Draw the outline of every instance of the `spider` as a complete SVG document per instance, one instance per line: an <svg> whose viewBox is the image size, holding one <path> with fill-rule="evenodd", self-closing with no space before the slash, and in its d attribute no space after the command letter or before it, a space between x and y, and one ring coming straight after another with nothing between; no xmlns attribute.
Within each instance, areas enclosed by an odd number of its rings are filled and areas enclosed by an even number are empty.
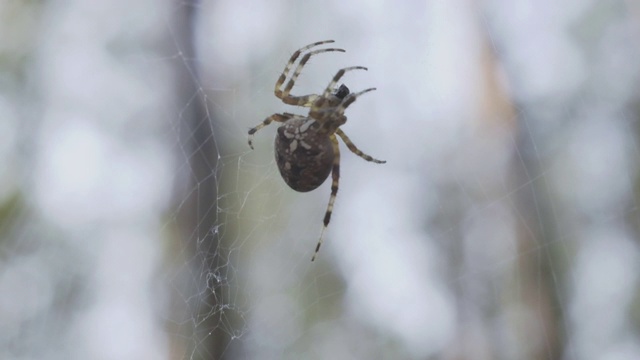
<svg viewBox="0 0 640 360"><path fill-rule="evenodd" d="M365 160L380 164L387 162L378 160L360 151L340 128L348 119L343 113L360 95L377 89L369 88L353 94L344 84L335 89L337 83L347 71L368 69L366 67L356 66L340 69L331 80L321 95L313 94L301 96L296 96L289 94L303 68L313 55L328 52L345 52L345 50L336 48L327 48L310 51L310 49L320 45L335 42L331 39L310 44L294 52L275 84L275 96L286 104L311 108L307 116L288 113L276 113L268 117L262 122L248 131L248 145L253 149L252 140L255 133L259 130L275 121L283 124L277 130L275 141L275 155L280 174L289 187L299 192L311 191L322 185L331 172L332 178L331 193L323 222L322 230L311 261L314 261L322 245L324 233L329 224L338 190L340 166L340 151L336 134L343 140L349 150ZM296 61L304 53L305 53L291 75L291 70ZM288 75L291 76L286 86L282 89Z"/></svg>

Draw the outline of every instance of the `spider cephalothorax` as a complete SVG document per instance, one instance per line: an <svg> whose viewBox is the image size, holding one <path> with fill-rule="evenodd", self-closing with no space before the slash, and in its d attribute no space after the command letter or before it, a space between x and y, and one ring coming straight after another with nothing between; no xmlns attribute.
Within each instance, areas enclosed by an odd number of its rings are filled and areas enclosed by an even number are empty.
<svg viewBox="0 0 640 360"><path fill-rule="evenodd" d="M249 130L249 144L252 149L252 137L257 131L275 121L283 123L278 129L275 141L275 156L281 176L292 189L302 192L314 190L323 183L331 173L332 177L331 193L323 223L324 225L312 259L314 260L322 243L324 231L329 224L339 184L340 154L336 133L344 142L350 151L364 159L376 163L385 163L385 161L375 159L359 150L339 127L348 121L344 113L346 108L364 93L375 90L371 88L352 94L344 84L335 89L337 83L347 71L359 69L368 70L364 67L357 66L340 69L332 79L321 95L313 94L301 96L293 96L290 92L303 67L312 56L319 53L334 51L344 52L343 49L330 48L316 50L305 53L291 75L291 69L300 55L315 46L334 42L333 39L314 43L299 49L292 55L275 85L275 95L287 104L311 108L307 117L290 113L277 113L270 116L257 126ZM282 87L288 75L292 76L283 90Z"/></svg>

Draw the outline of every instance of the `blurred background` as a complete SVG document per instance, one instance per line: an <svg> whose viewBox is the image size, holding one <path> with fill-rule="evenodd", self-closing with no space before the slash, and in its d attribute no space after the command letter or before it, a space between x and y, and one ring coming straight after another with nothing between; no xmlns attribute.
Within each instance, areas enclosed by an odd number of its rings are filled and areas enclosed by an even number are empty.
<svg viewBox="0 0 640 360"><path fill-rule="evenodd" d="M594 359L623 360L640 359L640 100L640 2L632 0L592 1L463 0L435 1L175 1L52 1L0 0L0 359ZM257 132L252 152L247 144L247 131L275 112L306 113L304 109L285 105L273 95L274 84L292 53L304 45L329 38L346 53L324 53L311 58L292 91L297 95L320 93L340 67L361 65L370 71L349 72L341 81L354 91L377 86L349 107L343 129L361 150L388 163L379 165L364 161L342 146L340 189L322 250L313 264L310 259L319 236L330 191L330 181L311 193L295 193L280 178L272 150L277 123Z"/></svg>

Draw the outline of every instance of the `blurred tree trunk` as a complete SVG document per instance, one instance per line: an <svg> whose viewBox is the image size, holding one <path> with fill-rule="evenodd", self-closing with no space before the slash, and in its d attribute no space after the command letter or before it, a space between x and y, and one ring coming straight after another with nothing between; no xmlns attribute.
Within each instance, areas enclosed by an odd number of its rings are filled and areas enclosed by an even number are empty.
<svg viewBox="0 0 640 360"><path fill-rule="evenodd" d="M521 304L529 316L520 317L520 323L514 325L523 346L522 350L528 359L559 359L563 357L565 338L563 305L560 301L558 292L564 289L563 279L565 270L558 267L564 262L562 257L558 256L556 247L560 244L559 240L547 182L544 177L537 177L546 167L535 147L545 145L544 139L535 139L535 132L530 131L540 119L522 114L536 114L536 112L523 111L517 117L518 131L516 139L516 150L519 156L513 159L517 164L515 166L516 184L528 184L517 192L515 204L518 213L521 217L517 227L518 248L517 269L518 278L514 280L513 286L521 290L512 292L517 296L512 300ZM518 109L527 108L523 104Z"/></svg>
<svg viewBox="0 0 640 360"><path fill-rule="evenodd" d="M232 335L228 333L228 325L221 323L227 316L222 313L224 298L220 294L228 284L215 279L226 279L226 254L221 250L219 234L215 229L219 221L216 203L218 186L215 174L218 156L216 141L211 123L215 122L214 113L207 113L205 94L202 90L198 65L195 61L194 40L198 6L177 6L176 23L174 35L181 54L181 63L178 69L177 103L189 105L185 108L180 106L176 107L182 110L180 114L176 114L177 126L182 129L180 141L190 172L183 203L179 209L180 237L184 243L176 245L182 249L187 248L189 254L185 255L189 268L186 281L192 285L186 291L187 296L181 295L177 302L183 302L177 306L187 306L184 323L179 324L179 338L188 339L189 343L178 348L187 347L186 354L176 354L193 359L223 359Z"/></svg>
<svg viewBox="0 0 640 360"><path fill-rule="evenodd" d="M520 359L561 359L563 354L564 335L562 307L558 302L558 292L561 288L562 270L558 268L554 245L559 243L545 178L537 176L546 168L534 146L544 144L543 139L534 139L536 132L531 130L536 120L522 115L533 112L519 111L528 104L516 104L499 80L500 58L491 48L492 42L486 41L481 56L481 79L471 85L475 94L484 94L477 104L475 131L456 155L463 159L474 159L477 164L466 164L465 176L453 175L462 189L449 189L450 194L445 195L450 208L441 215L445 228L454 229L453 238L462 239L448 244L458 316L458 333L445 358L450 359L509 359L516 355ZM513 246L513 260L505 264L496 264L493 257L479 248L489 247L489 252L498 250L491 246ZM477 244L483 235L474 235L471 229L490 229L494 232L483 236L510 238L482 245ZM512 151L511 161L503 161L503 152ZM463 224L450 224L447 219L462 219ZM507 235L497 229L514 229L513 234ZM503 276L496 277L498 270ZM508 79L515 74L507 74Z"/></svg>
<svg viewBox="0 0 640 360"><path fill-rule="evenodd" d="M557 266L563 263L563 258L556 256L559 242L555 218L550 199L549 188L545 176L538 176L549 166L547 160L538 148L545 148L547 144L544 138L538 138L538 124L545 124L535 116L540 113L528 108L542 105L536 104L518 103L512 96L520 91L514 88L519 74L510 73L508 69L513 69L502 56L510 51L492 52L493 63L490 67L494 70L500 68L506 71L509 87L515 90L510 94L502 93L511 108L509 117L513 127L514 154L509 165L508 173L512 175L510 189L518 189L513 194L512 205L517 216L515 222L517 247L511 282L506 289L506 300L501 306L504 312L507 308L518 309L518 313L509 326L517 343L509 345L516 347L523 359L562 359L564 351L565 335L563 306L559 299L564 271ZM502 48L515 44L499 43L497 47ZM494 79L498 79L498 72L493 72ZM489 35L494 42L499 41L496 37Z"/></svg>

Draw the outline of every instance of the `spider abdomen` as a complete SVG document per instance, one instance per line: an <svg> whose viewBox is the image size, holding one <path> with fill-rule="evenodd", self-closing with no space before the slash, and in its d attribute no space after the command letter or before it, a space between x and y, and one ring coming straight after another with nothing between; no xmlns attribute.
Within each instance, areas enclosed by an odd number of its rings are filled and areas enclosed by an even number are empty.
<svg viewBox="0 0 640 360"><path fill-rule="evenodd" d="M290 119L278 128L278 133L275 140L275 155L280 173L285 182L293 189L300 192L306 192L314 190L324 182L331 172L334 159L334 153L332 143L328 134L319 132L320 125L310 117L302 119Z"/></svg>

